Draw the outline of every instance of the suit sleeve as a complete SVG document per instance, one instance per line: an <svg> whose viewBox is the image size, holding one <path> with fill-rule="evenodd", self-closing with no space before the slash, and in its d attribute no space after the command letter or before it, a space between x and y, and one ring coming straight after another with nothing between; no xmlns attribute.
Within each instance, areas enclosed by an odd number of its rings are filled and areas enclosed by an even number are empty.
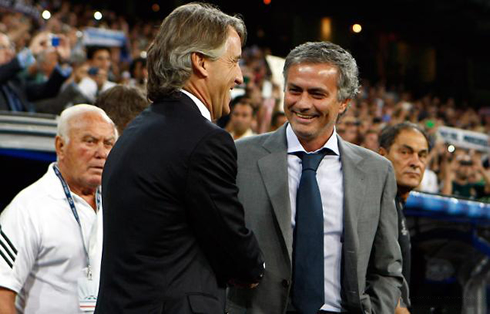
<svg viewBox="0 0 490 314"><path fill-rule="evenodd" d="M367 292L370 296L372 308L372 313L393 313L400 297L400 290L403 281L402 270L402 262L401 251L398 242L398 228L397 211L395 205L396 183L392 166L390 163L385 180L382 194L379 223L374 242L370 260L367 278Z"/></svg>
<svg viewBox="0 0 490 314"><path fill-rule="evenodd" d="M200 245L220 280L227 281L231 279L246 283L259 282L263 272L263 256L253 232L246 228L244 221L244 210L238 199L238 189L236 185L237 166L236 159L236 148L230 135L223 130L219 129L206 136L196 147L190 158L186 188L187 208L190 221Z"/></svg>

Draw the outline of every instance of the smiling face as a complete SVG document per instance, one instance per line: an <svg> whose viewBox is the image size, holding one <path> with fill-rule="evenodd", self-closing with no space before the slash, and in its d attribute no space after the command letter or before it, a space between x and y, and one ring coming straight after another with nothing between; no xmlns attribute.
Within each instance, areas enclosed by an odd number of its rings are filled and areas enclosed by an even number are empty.
<svg viewBox="0 0 490 314"><path fill-rule="evenodd" d="M241 56L241 40L238 34L234 29L230 28L228 38L225 43L223 55L215 61L208 59L206 61L206 70L208 71L207 84L208 99L206 104L210 109L212 118L217 119L230 113L230 109L229 105L231 98L231 91L235 86L243 83L243 78L239 63Z"/></svg>
<svg viewBox="0 0 490 314"><path fill-rule="evenodd" d="M338 91L337 87L338 71L336 67L326 63L316 64L304 63L300 63L291 66L288 71L286 84L284 102L284 110L293 130L303 147L308 151L313 151L322 147L328 140L332 134L338 115L342 113L346 110L349 100L338 101L337 96Z"/></svg>
<svg viewBox="0 0 490 314"><path fill-rule="evenodd" d="M399 192L409 191L417 187L422 180L426 166L429 150L427 141L424 135L417 130L413 129L403 129L397 136L388 151L382 148L380 149L380 153L392 162L395 172Z"/></svg>
<svg viewBox="0 0 490 314"><path fill-rule="evenodd" d="M73 192L90 189L96 189L101 183L101 178L104 165L109 152L113 146L116 138L115 130L113 125L99 114L92 112L86 112L69 120L70 126L68 134L69 142L58 136L56 137L56 149L60 171Z"/></svg>

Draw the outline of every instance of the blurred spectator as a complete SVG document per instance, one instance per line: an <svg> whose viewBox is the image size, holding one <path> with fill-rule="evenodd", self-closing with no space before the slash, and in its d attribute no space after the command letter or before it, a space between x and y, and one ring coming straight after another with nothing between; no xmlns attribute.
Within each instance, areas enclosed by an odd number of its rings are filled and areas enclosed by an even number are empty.
<svg viewBox="0 0 490 314"><path fill-rule="evenodd" d="M272 132L276 130L280 127L287 122L287 118L284 112L280 111L276 111L272 116L270 130L269 128L269 132Z"/></svg>
<svg viewBox="0 0 490 314"><path fill-rule="evenodd" d="M359 145L360 143L359 126L360 124L357 118L351 115L345 115L340 117L339 121L337 125L337 132L344 140L354 144Z"/></svg>
<svg viewBox="0 0 490 314"><path fill-rule="evenodd" d="M128 124L145 109L147 108L149 104L146 98L139 88L120 85L116 85L101 94L97 99L94 105L104 110L116 125L120 136Z"/></svg>
<svg viewBox="0 0 490 314"><path fill-rule="evenodd" d="M379 139L378 131L373 129L369 129L362 137L362 139L360 145L361 146L371 150L375 152L379 152L379 146L378 137Z"/></svg>
<svg viewBox="0 0 490 314"><path fill-rule="evenodd" d="M25 48L16 55L13 47L8 36L0 32L0 110L23 111L34 111L33 101L56 96L59 91L61 86L71 73L71 69L63 69L58 65L55 66L47 81L40 83L26 81L26 78L21 78L18 74L35 62L34 56L40 53L47 48L48 44L49 38L47 33L39 33L31 42L29 48ZM66 38L60 36L60 45L55 48L60 60L65 60L69 57L70 51L69 44Z"/></svg>
<svg viewBox="0 0 490 314"><path fill-rule="evenodd" d="M254 133L251 128L254 117L254 110L250 102L247 98L240 98L234 105L231 113L229 125L230 125L230 133L235 141L241 138L245 138L254 135Z"/></svg>
<svg viewBox="0 0 490 314"><path fill-rule="evenodd" d="M479 199L484 197L490 193L490 174L485 169L482 164L481 155L473 151L471 153L464 150L459 150L454 153L454 157L451 153L446 153L443 163L443 180L442 194L449 195L454 195L474 199Z"/></svg>
<svg viewBox="0 0 490 314"><path fill-rule="evenodd" d="M101 183L102 172L107 156L118 136L113 123L101 109L88 105L73 106L63 112L60 118L55 142L57 162L49 165L46 175L19 193L7 207L0 216L1 233L0 242L8 254L0 254L0 312L5 313L59 313L80 313L83 305L90 305L90 298L97 295L98 273L92 273L92 266L99 264L93 257L101 249L93 247L97 230L96 226L97 214L101 205L98 188ZM93 300L92 309L96 305Z"/></svg>
<svg viewBox="0 0 490 314"><path fill-rule="evenodd" d="M148 77L148 72L146 66L146 58L140 58L142 57L135 59L131 64L129 73L130 73L131 78L129 81L129 85L132 86L140 88L140 89L146 93L146 85Z"/></svg>
<svg viewBox="0 0 490 314"><path fill-rule="evenodd" d="M108 79L112 75L110 71L111 65L111 57L109 48L105 47L94 46L87 49L87 56L89 67L87 71L88 76L84 77L78 85L83 94L92 102L94 102L99 93L103 92L116 85L117 84Z"/></svg>

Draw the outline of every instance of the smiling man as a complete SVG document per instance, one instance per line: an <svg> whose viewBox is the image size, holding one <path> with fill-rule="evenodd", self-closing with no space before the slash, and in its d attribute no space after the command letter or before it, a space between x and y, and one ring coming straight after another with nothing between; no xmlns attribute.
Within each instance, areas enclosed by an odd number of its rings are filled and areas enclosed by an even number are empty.
<svg viewBox="0 0 490 314"><path fill-rule="evenodd" d="M274 132L237 141L239 198L244 204L247 225L254 231L264 252L266 268L263 280L256 290L230 288L228 312L233 313L270 314L296 313L303 314L332 313L393 313L400 296L401 276L401 255L397 240L397 219L394 201L396 188L392 165L387 160L375 153L342 140L337 134L334 126L339 116L346 111L351 99L355 97L359 89L357 65L353 57L341 47L328 42L310 42L297 47L287 56L284 69L285 85L284 110L289 122Z"/></svg>
<svg viewBox="0 0 490 314"><path fill-rule="evenodd" d="M0 314L27 313L80 313L90 307L90 300L96 297L96 290L98 286L97 274L92 273L92 266L98 262L93 259L100 248L94 247L96 218L101 205L97 198L102 172L107 156L117 137L116 127L102 109L89 105L77 105L63 111L60 117L55 143L57 162L50 165L46 174L36 182L19 193L0 216ZM92 303L92 312L96 304Z"/></svg>
<svg viewBox="0 0 490 314"><path fill-rule="evenodd" d="M227 15L211 5L193 3L176 8L163 22L157 35L148 52L148 98L154 102L128 125L109 158L103 175L104 218L104 246L100 289L96 312L105 314L120 313L160 313L165 314L224 313L226 284L231 283L252 287L257 284L263 273L262 255L253 233L245 227L243 209L237 198L236 173L236 147L229 133L211 122L229 113L230 91L244 80L238 63L246 33L244 22L238 18Z"/></svg>
<svg viewBox="0 0 490 314"><path fill-rule="evenodd" d="M427 163L429 151L429 140L427 134L418 125L408 122L404 122L399 124L385 128L381 133L379 140L380 148L379 150L380 154L388 159L392 162L395 172L398 189L397 188L396 203L398 218L399 243L401 248L403 260L403 273L405 280L402 290L402 298L396 313L408 313L407 307L410 306L408 288L410 280L411 259L410 248L410 236L403 211L404 204L408 197L410 192L418 186L422 180Z"/></svg>

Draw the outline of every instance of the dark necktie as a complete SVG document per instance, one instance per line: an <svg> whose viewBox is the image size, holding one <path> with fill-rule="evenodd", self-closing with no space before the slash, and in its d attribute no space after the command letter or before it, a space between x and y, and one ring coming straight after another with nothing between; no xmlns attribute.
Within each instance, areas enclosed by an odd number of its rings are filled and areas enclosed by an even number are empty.
<svg viewBox="0 0 490 314"><path fill-rule="evenodd" d="M325 154L330 153L325 149L321 151L313 154L307 154L303 152L296 153L302 160L302 173L297 193L296 202L296 221L293 238L293 281L292 302L297 311L302 314L316 314L324 303L324 250L323 211L320 193L316 177L316 172L319 165Z"/></svg>

